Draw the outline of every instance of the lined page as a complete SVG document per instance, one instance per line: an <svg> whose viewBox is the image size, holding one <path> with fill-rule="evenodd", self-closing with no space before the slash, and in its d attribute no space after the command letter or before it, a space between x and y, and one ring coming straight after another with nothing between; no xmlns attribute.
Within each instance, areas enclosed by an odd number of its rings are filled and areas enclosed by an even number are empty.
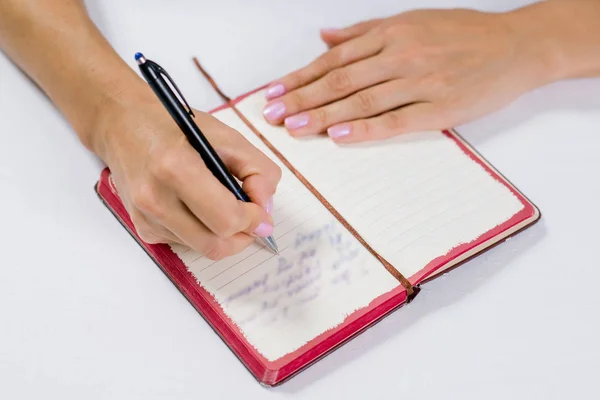
<svg viewBox="0 0 600 400"><path fill-rule="evenodd" d="M299 139L291 137L283 127L275 127L267 123L262 115L262 109L266 103L263 90L239 102L237 108L330 203L376 251L396 267L404 276L409 277L418 272L434 259L444 255L461 244L471 242L494 227L503 223L524 208L524 204L505 186L492 177L485 169L472 159L451 139L439 131L414 133L375 143L347 145L338 145L325 136Z"/></svg>
<svg viewBox="0 0 600 400"><path fill-rule="evenodd" d="M273 361L297 349L312 339L343 322L347 315L366 306L379 296L400 285L375 258L357 241L247 127L230 108L213 114L218 119L237 130L281 167L283 175L274 198L273 218L275 222L274 237L280 249L280 255L274 255L258 242L239 254L216 263L182 246L176 245L171 246L200 284L215 297L225 312L240 329L249 342L267 359Z"/></svg>

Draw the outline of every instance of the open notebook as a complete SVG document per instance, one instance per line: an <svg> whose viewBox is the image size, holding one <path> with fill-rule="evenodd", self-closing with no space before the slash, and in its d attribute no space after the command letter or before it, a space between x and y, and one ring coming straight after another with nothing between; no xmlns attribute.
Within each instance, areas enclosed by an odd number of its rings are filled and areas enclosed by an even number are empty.
<svg viewBox="0 0 600 400"><path fill-rule="evenodd" d="M282 167L283 176L274 198L275 237L281 252L275 256L258 241L238 255L214 263L184 246L149 245L139 239L110 179L110 170L104 170L97 185L99 196L158 265L221 337L259 382L269 386L281 383L416 296L421 283L466 260L537 221L540 215L536 207L454 132L419 132L376 143L341 146L324 137L293 139L280 127L274 127L263 121L262 108L266 102L263 88L231 100L222 94L211 78L205 75L225 100L225 104L212 112L215 117L235 129Z"/></svg>

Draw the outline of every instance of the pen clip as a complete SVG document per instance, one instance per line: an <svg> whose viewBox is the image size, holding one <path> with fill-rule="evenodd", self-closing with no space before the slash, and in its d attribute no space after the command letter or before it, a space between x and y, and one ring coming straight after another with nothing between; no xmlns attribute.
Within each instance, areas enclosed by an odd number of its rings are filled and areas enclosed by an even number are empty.
<svg viewBox="0 0 600 400"><path fill-rule="evenodd" d="M157 72L165 76L167 79L172 85L187 108L187 110L186 110L190 116L195 117L195 116L191 108L185 99L183 95L173 80L167 72L167 71L162 68L159 64L150 60L145 61L149 63L157 70Z"/></svg>

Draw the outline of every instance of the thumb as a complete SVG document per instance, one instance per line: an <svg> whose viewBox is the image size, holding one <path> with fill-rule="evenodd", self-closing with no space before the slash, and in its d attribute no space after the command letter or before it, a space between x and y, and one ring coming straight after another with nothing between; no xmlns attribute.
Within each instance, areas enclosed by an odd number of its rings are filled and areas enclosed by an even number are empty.
<svg viewBox="0 0 600 400"><path fill-rule="evenodd" d="M382 20L380 17L376 19L369 20L341 29L333 29L331 28L321 29L320 34L323 41L327 44L329 48L336 46L344 42L362 35L366 33L376 26L380 24Z"/></svg>

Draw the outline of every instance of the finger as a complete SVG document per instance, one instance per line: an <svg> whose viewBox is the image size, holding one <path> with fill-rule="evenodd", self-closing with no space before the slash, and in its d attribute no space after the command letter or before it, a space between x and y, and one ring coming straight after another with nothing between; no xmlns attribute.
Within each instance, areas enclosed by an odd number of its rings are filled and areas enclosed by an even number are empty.
<svg viewBox="0 0 600 400"><path fill-rule="evenodd" d="M281 178L281 168L262 152L254 146L245 138L233 129L217 120L213 118L205 118L198 122L204 128L208 131L214 132L216 131L220 132L221 138L227 138L227 140L219 144L217 150L221 158L233 175L243 182L243 189L253 202L266 209L268 204L275 192Z"/></svg>
<svg viewBox="0 0 600 400"><path fill-rule="evenodd" d="M364 21L342 29L322 29L320 32L322 40L327 44L329 48L333 47L354 38L364 34L381 23L382 19L378 18L375 19Z"/></svg>
<svg viewBox="0 0 600 400"><path fill-rule="evenodd" d="M133 208L129 213L130 217L135 229L137 236L143 241L148 244L169 243L177 243L184 244L180 238L179 238L163 225L153 218L144 214L144 213L137 209Z"/></svg>
<svg viewBox="0 0 600 400"><path fill-rule="evenodd" d="M380 140L389 138L406 133L420 131L435 129L445 129L444 121L436 111L436 107L431 103L414 103L372 118L356 120L332 126L327 131L329 136L335 141L341 143L350 143Z"/></svg>
<svg viewBox="0 0 600 400"><path fill-rule="evenodd" d="M378 35L364 35L359 37L345 42L331 49L306 66L283 77L272 84L266 90L266 94L267 100L271 100L297 88L312 82L333 70L371 56L376 54L383 48L383 43ZM268 114L276 114L278 110L274 109Z"/></svg>
<svg viewBox="0 0 600 400"><path fill-rule="evenodd" d="M286 120L286 118L299 112L315 108L343 98L367 87L378 84L391 78L392 73L389 67L382 65L382 60L378 57L372 57L331 71L321 78L307 85L292 91L269 103L265 108L265 116L270 123L279 124L284 121L293 128L297 128L307 121L294 119ZM278 113L272 113L273 109L278 109Z"/></svg>
<svg viewBox="0 0 600 400"><path fill-rule="evenodd" d="M237 233L229 237L225 238L218 237L199 221L196 218L180 201L178 206L174 207L163 222L171 230L180 238L183 244L212 260L218 260L238 253L242 251L254 242L255 238L244 233Z"/></svg>
<svg viewBox="0 0 600 400"><path fill-rule="evenodd" d="M264 208L270 199L275 193L281 178L281 168L279 167L261 152L249 143L244 143L245 140L238 143L231 143L230 147L218 149L221 158L232 174L242 182L242 187L245 193L250 197L251 201Z"/></svg>
<svg viewBox="0 0 600 400"><path fill-rule="evenodd" d="M268 215L263 207L251 202L246 202L239 200L205 167L198 165L194 169L191 155L183 158L188 160L190 168L184 176L190 177L188 182L197 182L201 185L188 185L182 180L177 186L177 193L183 202L199 220L218 236L222 238L227 238L239 232L254 232L260 236L266 229L272 231L273 227Z"/></svg>
<svg viewBox="0 0 600 400"><path fill-rule="evenodd" d="M343 122L374 116L420 100L419 95L406 79L396 79L367 88L340 100L327 105L285 118L285 125L291 135L297 137L318 134L326 131L329 126Z"/></svg>
<svg viewBox="0 0 600 400"><path fill-rule="evenodd" d="M218 180L206 166L198 153L186 142L182 141L180 146L175 149L164 154L156 165L151 165L154 175L164 184L173 189L177 196L191 211L196 218L200 221L211 231L221 238L227 238L239 232L258 230L255 234L260 235L267 231L272 231L272 225L269 221L269 217L265 210L254 203L240 201Z"/></svg>
<svg viewBox="0 0 600 400"><path fill-rule="evenodd" d="M165 196L165 192L156 190L156 186L147 183L145 184L131 186L126 190L121 191L123 194L122 201L128 212L130 219L134 226L136 233L141 240L149 244L166 243L181 243L180 239L162 224L158 221L158 217L164 214L168 208L168 204L174 199L173 196ZM122 180L119 179L114 182L120 188ZM159 196L161 192L163 196Z"/></svg>
<svg viewBox="0 0 600 400"><path fill-rule="evenodd" d="M252 175L244 180L242 186L243 191L249 196L252 201L264 209L269 215L272 214L273 208L273 199L274 191L271 190L272 186L265 176L261 175Z"/></svg>

